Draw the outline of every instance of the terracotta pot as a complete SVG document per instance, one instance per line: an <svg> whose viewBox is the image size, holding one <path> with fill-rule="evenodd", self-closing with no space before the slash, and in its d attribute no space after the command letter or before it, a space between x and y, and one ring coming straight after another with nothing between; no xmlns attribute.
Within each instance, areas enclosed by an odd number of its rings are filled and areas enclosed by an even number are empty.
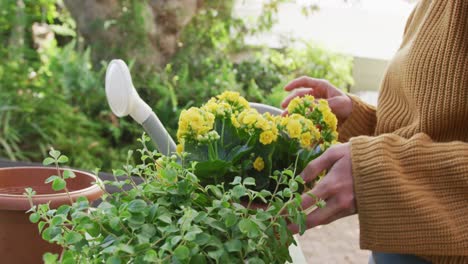
<svg viewBox="0 0 468 264"><path fill-rule="evenodd" d="M0 255L1 263L13 263L17 264L26 263L30 264L38 263L42 263L42 255L46 252L60 253L61 248L55 244L51 244L43 240L39 234L37 224L34 224L29 221L29 215L24 213L31 208L27 197L23 194L25 188L30 187L34 189L37 193L33 198L34 204L50 203L51 208L56 208L61 205L70 203L69 199L65 192L57 192L51 189L51 184L45 184L44 182L49 176L58 174L56 168L34 167L16 167L12 168L0 168ZM84 196L91 202L99 198L103 192L99 186L92 184L92 183L100 180L97 177L87 172L72 170L76 175L76 178L71 179L67 179L67 187L73 200L75 200L79 197Z"/></svg>

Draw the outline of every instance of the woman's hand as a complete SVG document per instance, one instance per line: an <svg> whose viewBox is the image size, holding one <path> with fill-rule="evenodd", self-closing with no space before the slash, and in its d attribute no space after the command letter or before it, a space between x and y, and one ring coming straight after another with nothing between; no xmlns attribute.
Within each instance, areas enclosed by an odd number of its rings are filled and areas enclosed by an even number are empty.
<svg viewBox="0 0 468 264"><path fill-rule="evenodd" d="M290 82L290 83L283 88L287 91L292 91L283 101L281 105L285 109L289 103L294 97L307 95L311 95L319 99L326 99L328 102L330 107L333 112L337 117L340 123L344 122L348 117L351 113L353 105L351 99L343 92L334 86L326 80L318 79L304 76Z"/></svg>
<svg viewBox="0 0 468 264"><path fill-rule="evenodd" d="M323 170L328 170L327 175L310 191L302 195L302 208L305 210L316 204L315 197L326 201L326 206L323 208L318 208L307 215L306 222L307 229L320 225L327 224L343 217L348 216L357 212L356 205L354 187L354 181L352 173L352 166L349 143L346 143L333 146L316 159L310 162L301 174L301 175L306 182L309 182L316 178ZM298 227L292 223L289 227L294 233L298 233Z"/></svg>

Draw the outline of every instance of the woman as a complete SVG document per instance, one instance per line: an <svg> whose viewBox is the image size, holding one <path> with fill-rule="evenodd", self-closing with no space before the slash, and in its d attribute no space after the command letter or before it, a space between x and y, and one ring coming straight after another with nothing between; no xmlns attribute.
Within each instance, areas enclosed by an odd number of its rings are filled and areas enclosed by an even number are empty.
<svg viewBox="0 0 468 264"><path fill-rule="evenodd" d="M292 92L281 105L285 108L293 97L308 94L328 100L330 106L339 119L341 144L331 148L307 166L301 174L306 181L311 181L323 170L328 170L328 175L311 190L314 195L327 201L327 206L308 215L307 220L308 228L324 224L358 212L360 224L360 248L372 250L376 263L422 263L429 261L437 263L468 263L468 0L422 0L412 13L407 23L402 44L388 68L382 85L377 109L366 104L356 97L343 93L326 81L305 77L294 80L284 88ZM303 195L303 207L310 207L314 202L310 196Z"/></svg>

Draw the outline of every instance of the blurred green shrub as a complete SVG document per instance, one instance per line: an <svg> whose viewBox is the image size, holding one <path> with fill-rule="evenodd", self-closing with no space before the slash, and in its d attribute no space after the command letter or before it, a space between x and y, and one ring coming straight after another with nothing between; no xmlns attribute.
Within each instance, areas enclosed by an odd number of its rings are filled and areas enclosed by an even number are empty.
<svg viewBox="0 0 468 264"><path fill-rule="evenodd" d="M0 56L4 58L0 62L0 156L12 159L40 161L51 145L74 157L72 166L88 168L101 167L105 170L118 166L126 160L126 153L143 130L129 118L116 118L110 111L105 98L104 87L104 74L106 63L95 65L90 57L90 49L82 46L80 39L75 34L75 24L59 0L24 1L25 9L18 10L17 1L8 0L0 2ZM304 75L327 79L337 86L345 89L352 84L352 58L329 52L322 48L309 44L302 48L287 48L277 50L259 47L245 47L242 36L257 33L258 29L246 30L240 20L232 17L229 12L216 11L215 1L207 1L207 7L199 13L183 31L180 49L165 68L155 72L139 71L137 66L131 68L135 86L144 100L148 102L171 133L175 133L180 110L187 107L200 105L211 97L227 90L238 91L249 100L278 106L285 94L282 88L289 81L299 76ZM46 43L39 49L34 45L31 30L33 23L48 24L55 34L55 38ZM268 11L260 21L266 30L274 21ZM243 60L232 59L239 53L244 53ZM16 16L21 11L24 16Z"/></svg>

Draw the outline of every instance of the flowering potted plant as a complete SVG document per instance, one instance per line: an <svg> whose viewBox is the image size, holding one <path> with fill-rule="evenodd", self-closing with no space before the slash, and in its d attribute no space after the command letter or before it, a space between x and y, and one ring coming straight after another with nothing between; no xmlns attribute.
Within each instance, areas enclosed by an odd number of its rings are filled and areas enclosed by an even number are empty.
<svg viewBox="0 0 468 264"><path fill-rule="evenodd" d="M291 101L284 116L273 116L268 113L261 114L255 109L250 107L247 101L236 92L226 92L212 99L199 108L195 107L182 111L179 121L177 136L179 141L178 151L188 153L185 157L186 161L196 162L195 173L203 183L213 183L230 182L235 176L252 177L256 180L255 190L267 189L271 191L275 188L275 184L269 176L275 171L289 169L299 172L311 161L337 140L337 119L330 109L326 100L315 101L314 97L308 95L301 98L296 98Z"/></svg>
<svg viewBox="0 0 468 264"><path fill-rule="evenodd" d="M164 156L145 147L149 138L145 135L139 140L144 146L138 150L140 161L136 164L129 164L113 172L116 180L103 183L120 188L121 192L104 194L100 206L91 209L85 197L70 205L64 205L56 209L50 209L48 205L33 206L31 210L34 222L38 222L43 238L64 248L60 254L47 253L43 256L46 263L271 263L284 263L292 260L288 248L294 241L292 234L287 227L288 223L296 223L302 233L305 229L305 214L301 207L301 194L300 187L305 182L295 173L336 140L336 120L324 101L315 102L312 96L293 100L285 117L276 117L266 114L261 115L250 107L246 101L236 93L226 92L199 108L191 108L181 113L178 134L180 155ZM259 200L266 204L265 209L253 209L248 205ZM30 190L28 194L32 200L35 194ZM134 186L130 190L124 189L124 185ZM135 177L140 178L141 184L136 184Z"/></svg>

